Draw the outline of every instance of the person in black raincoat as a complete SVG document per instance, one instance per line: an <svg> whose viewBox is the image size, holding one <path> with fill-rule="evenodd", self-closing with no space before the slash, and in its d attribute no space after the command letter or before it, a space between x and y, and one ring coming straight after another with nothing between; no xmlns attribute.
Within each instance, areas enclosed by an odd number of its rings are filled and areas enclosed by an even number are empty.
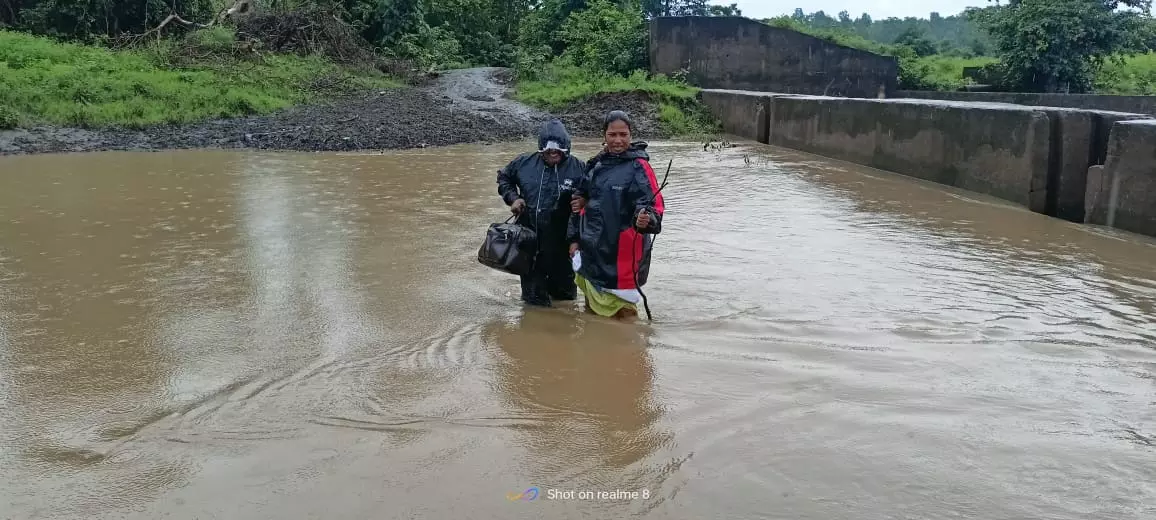
<svg viewBox="0 0 1156 520"><path fill-rule="evenodd" d="M660 233L665 207L656 176L650 164L645 141L631 142L633 124L628 115L621 111L612 111L604 119L602 127L605 144L604 150L587 162L587 172L574 195L579 210L571 215L567 231L571 257L576 260L576 279L585 296L587 310L601 315L621 317L636 316L641 294L638 289L647 282L654 236Z"/></svg>
<svg viewBox="0 0 1156 520"><path fill-rule="evenodd" d="M550 306L553 300L574 300L577 296L574 274L567 252L566 234L569 216L572 211L572 191L585 173L585 163L570 154L571 138L562 122L556 119L544 123L540 132L537 152L521 154L497 173L498 194L518 217L518 222L537 231L538 250L529 275L521 277L521 299L531 305Z"/></svg>

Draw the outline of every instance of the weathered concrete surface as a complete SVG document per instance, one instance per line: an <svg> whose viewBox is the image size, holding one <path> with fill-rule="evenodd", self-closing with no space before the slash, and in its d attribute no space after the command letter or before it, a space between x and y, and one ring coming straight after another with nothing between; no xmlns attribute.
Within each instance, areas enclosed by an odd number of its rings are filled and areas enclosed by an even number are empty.
<svg viewBox="0 0 1156 520"><path fill-rule="evenodd" d="M900 98L937 99L959 101L1008 103L1033 106L1046 106L1100 110L1117 112L1136 113L1156 116L1156 96L1124 96L1080 94L1028 93L911 91L902 90L889 95Z"/></svg>
<svg viewBox="0 0 1156 520"><path fill-rule="evenodd" d="M859 97L877 97L881 88L888 96L897 88L898 66L896 59L840 45L795 31L774 27L742 17L692 17L658 17L650 21L650 65L652 73L674 74L684 69L688 71L687 80L699 87L717 89L745 89L777 92Z"/></svg>
<svg viewBox="0 0 1156 520"><path fill-rule="evenodd" d="M1088 171L1089 167L1104 163L1107 153L1110 130L1116 122L1139 119L1152 119L1146 115L1094 110L1086 110L1055 107L1032 107L1045 110L1050 120L1052 132L1052 154L1045 214L1075 222L1084 222Z"/></svg>
<svg viewBox="0 0 1156 520"><path fill-rule="evenodd" d="M1112 126L1108 147L1107 160L1103 166L1090 168L1087 195L1087 222L1104 225L1156 237L1156 120L1118 122Z"/></svg>
<svg viewBox="0 0 1156 520"><path fill-rule="evenodd" d="M1045 211L1050 157L1050 122L1045 112L1028 108L1003 105L976 106L913 100L872 100L801 96L773 98L770 143L849 161L994 196L1020 204L1038 212Z"/></svg>
<svg viewBox="0 0 1156 520"><path fill-rule="evenodd" d="M1085 222L1085 208L1089 201L1089 168L1106 160L1110 130L1116 122L1152 118L1148 115L1052 107L1033 107L1013 104L909 99L876 100L840 98L731 90L703 90L703 100L722 121L724 130L738 136L833 157L992 195L1021 204L1034 211L1076 222Z"/></svg>
<svg viewBox="0 0 1156 520"><path fill-rule="evenodd" d="M772 109L771 98L797 95L743 90L705 89L700 92L700 99L720 121L724 131L736 136L754 140L761 143L768 143L770 128L770 114Z"/></svg>
<svg viewBox="0 0 1156 520"><path fill-rule="evenodd" d="M701 100L720 121L724 131L730 134L766 143L768 116L770 98L767 93L744 91L722 90L703 90L700 95Z"/></svg>

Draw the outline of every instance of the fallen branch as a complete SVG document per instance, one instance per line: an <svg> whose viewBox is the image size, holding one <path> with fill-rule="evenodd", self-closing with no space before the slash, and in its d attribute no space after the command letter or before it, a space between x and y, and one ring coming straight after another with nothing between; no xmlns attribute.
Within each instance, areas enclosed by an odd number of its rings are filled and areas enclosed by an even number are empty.
<svg viewBox="0 0 1156 520"><path fill-rule="evenodd" d="M208 28L212 26L213 22L206 24L197 23L186 20L176 14L171 14L166 18L155 28L141 35L142 38L153 33L158 33L169 23L174 21L188 27Z"/></svg>
<svg viewBox="0 0 1156 520"><path fill-rule="evenodd" d="M170 23L174 22L188 27L205 28L212 27L213 23L205 24L189 21L174 13L165 18L162 22L152 29L141 34L126 36L119 39L122 47L129 47L134 46L152 34L156 34L158 41L161 39L163 29Z"/></svg>
<svg viewBox="0 0 1156 520"><path fill-rule="evenodd" d="M252 7L251 0L236 0L232 6L222 10L213 21L216 22L222 22L226 19L235 15L248 13Z"/></svg>

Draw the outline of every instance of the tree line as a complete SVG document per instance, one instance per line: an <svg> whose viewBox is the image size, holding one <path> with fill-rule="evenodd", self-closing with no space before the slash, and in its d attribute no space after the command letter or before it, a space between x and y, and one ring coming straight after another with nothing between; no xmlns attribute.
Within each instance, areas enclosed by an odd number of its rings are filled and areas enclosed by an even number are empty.
<svg viewBox="0 0 1156 520"><path fill-rule="evenodd" d="M933 12L928 19L910 17L874 20L866 13L853 20L845 10L833 18L821 11L807 14L799 8L790 17L781 17L776 23L843 37L841 43L856 43L846 37L855 37L893 48L877 47L866 50L881 50L904 57L923 57L937 55L964 57L988 56L999 60L985 71L989 80L1002 90L1034 92L1089 92L1092 88L1097 74L1108 61L1121 61L1124 57L1156 51L1156 23L1151 16L1151 0L988 0L992 4L945 17Z"/></svg>
<svg viewBox="0 0 1156 520"><path fill-rule="evenodd" d="M331 13L355 28L368 44L386 53L434 65L525 66L564 55L580 65L593 66L620 74L646 67L646 20L655 16L688 15L693 16L742 15L736 5L713 5L704 0L257 0L257 9L293 11L305 9ZM213 19L224 6L224 0L148 0L131 2L120 0L0 0L0 26L67 40L91 43L149 31L173 13L191 21L204 22Z"/></svg>
<svg viewBox="0 0 1156 520"><path fill-rule="evenodd" d="M514 67L526 74L559 60L576 67L623 75L648 67L646 20L658 16L681 15L700 16L743 15L736 5L720 5L694 0L257 0L260 9L288 11L310 9L328 13L354 28L368 44L386 54L437 66L485 65ZM1096 72L1109 60L1156 49L1156 25L1150 15L1150 0L991 0L991 5L948 16L932 13L929 18L873 19L865 13L853 19L846 10L833 17L821 11L808 14L798 8L793 14L764 22L828 34L838 34L878 44L869 49L903 55L901 81L919 86L913 58L940 55L964 57L991 56L999 60L988 72L1005 90L1082 92L1091 90ZM229 0L0 0L0 26L63 39L93 43L126 35L147 32L173 13L192 21L211 21Z"/></svg>
<svg viewBox="0 0 1156 520"><path fill-rule="evenodd" d="M931 12L929 18L908 17L900 18L873 19L867 12L853 19L848 11L841 11L834 18L821 10L807 14L800 8L788 17L792 22L820 31L837 31L886 44L904 44L910 46L919 55L943 54L967 57L988 55L992 39L963 13L943 17L939 12Z"/></svg>

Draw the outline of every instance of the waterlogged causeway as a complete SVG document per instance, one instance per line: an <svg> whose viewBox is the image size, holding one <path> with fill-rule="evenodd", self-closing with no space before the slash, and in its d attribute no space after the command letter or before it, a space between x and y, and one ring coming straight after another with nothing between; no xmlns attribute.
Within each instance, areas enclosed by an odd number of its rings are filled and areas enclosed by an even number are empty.
<svg viewBox="0 0 1156 520"><path fill-rule="evenodd" d="M464 147L374 155L316 155L203 152L2 158L0 201L0 517L7 518L751 518L834 519L951 518L1143 519L1156 517L1156 253L1153 241L1077 226L913 180L766 147L703 151L701 145L658 143L652 147L657 171L676 159L666 194L668 212L648 287L655 323L622 324L591 317L564 303L554 310L522 310L515 279L481 267L473 258L486 225L506 216L495 191L494 171L526 146Z"/></svg>

